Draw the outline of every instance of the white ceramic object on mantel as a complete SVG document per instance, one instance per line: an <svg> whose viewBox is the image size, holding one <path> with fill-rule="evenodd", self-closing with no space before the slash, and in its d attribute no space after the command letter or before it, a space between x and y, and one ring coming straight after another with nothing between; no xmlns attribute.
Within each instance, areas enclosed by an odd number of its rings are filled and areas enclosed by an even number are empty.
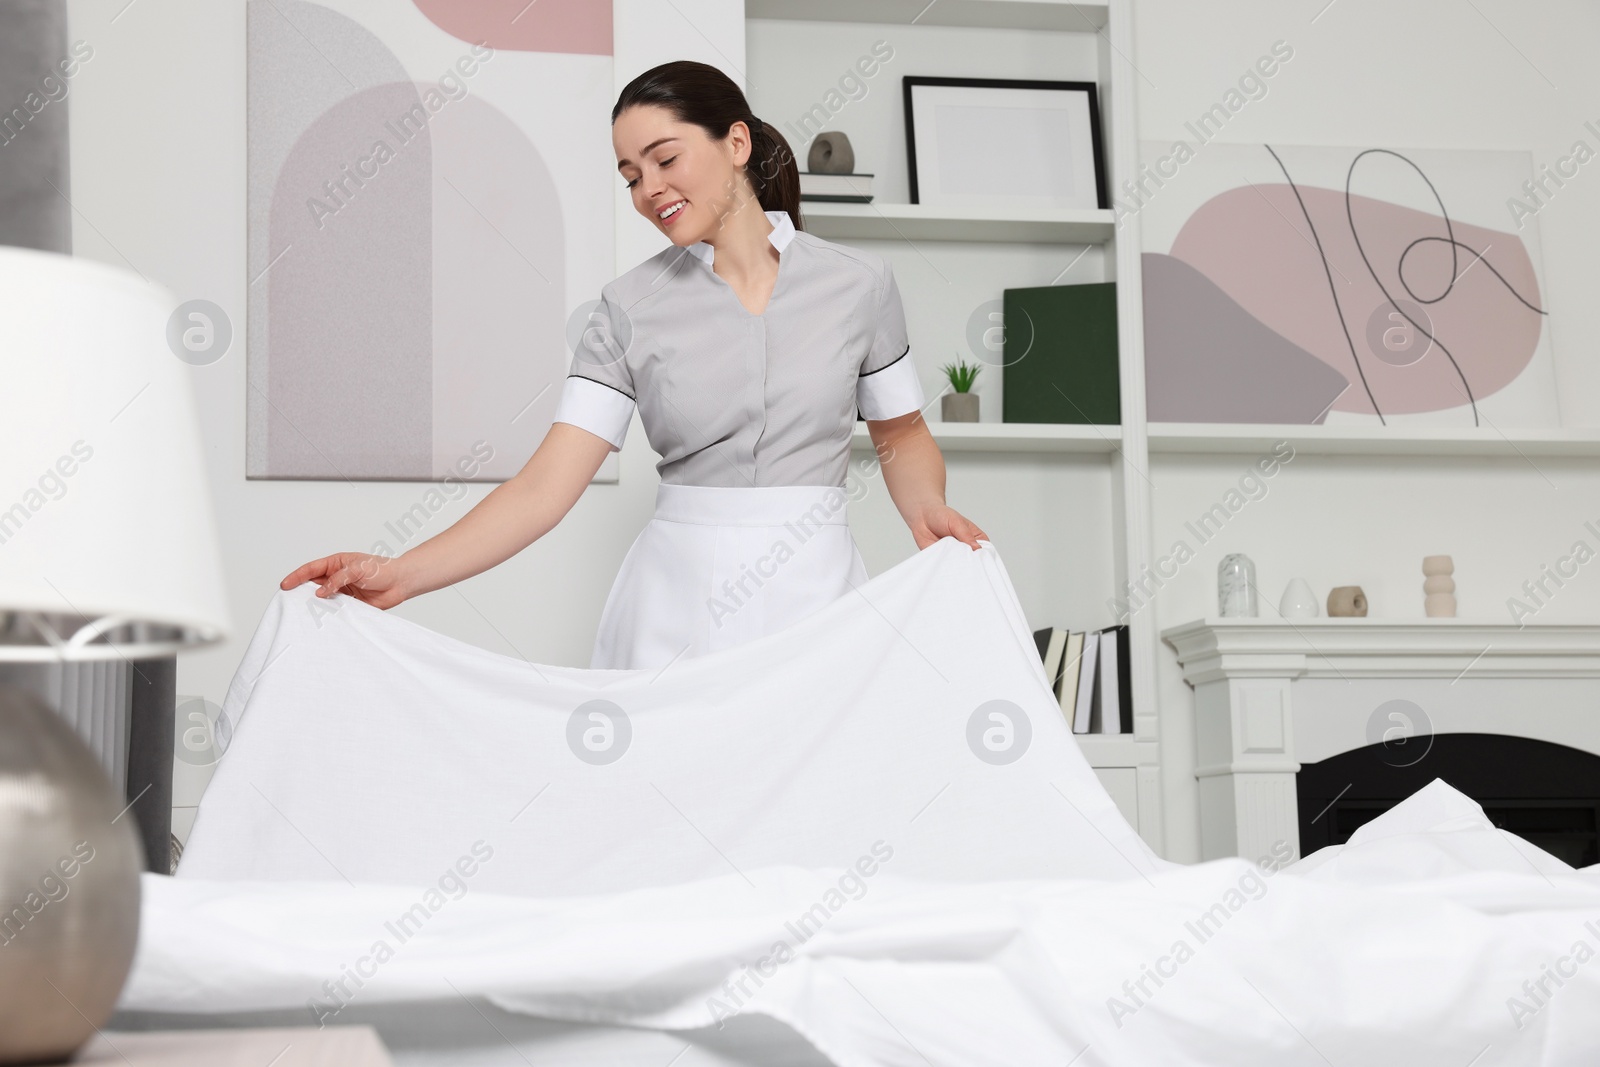
<svg viewBox="0 0 1600 1067"><path fill-rule="evenodd" d="M1320 616L1320 606L1317 598L1304 578L1294 578L1288 584L1280 601L1279 608L1280 614L1285 618L1308 618Z"/></svg>

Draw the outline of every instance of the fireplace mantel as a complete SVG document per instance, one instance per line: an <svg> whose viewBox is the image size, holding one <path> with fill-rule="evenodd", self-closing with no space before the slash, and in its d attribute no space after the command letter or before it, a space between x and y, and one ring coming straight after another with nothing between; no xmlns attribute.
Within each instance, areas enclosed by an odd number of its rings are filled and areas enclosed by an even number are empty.
<svg viewBox="0 0 1600 1067"><path fill-rule="evenodd" d="M1401 620L1358 618L1265 619L1209 617L1162 630L1162 638L1174 649L1185 679L1194 689L1197 777L1199 784L1202 858L1267 856L1278 842L1288 842L1299 856L1298 810L1295 779L1302 757L1320 760L1332 752L1308 755L1296 746L1292 684L1309 678L1357 683L1368 678L1401 683L1431 682L1455 698L1460 680L1514 679L1579 683L1600 678L1600 624L1528 622L1522 625L1456 618ZM1525 732L1593 751L1597 748L1593 718L1567 715L1579 737L1551 736L1550 713L1543 709L1545 723ZM1473 729L1433 717L1433 732ZM1353 713L1365 722L1369 708L1361 706Z"/></svg>
<svg viewBox="0 0 1600 1067"><path fill-rule="evenodd" d="M1478 677L1600 677L1600 624L1530 623L1518 625L1451 618L1403 620L1356 618L1267 619L1210 617L1163 630L1162 638L1175 649L1186 680L1192 685L1228 677L1311 677L1455 677L1467 671Z"/></svg>

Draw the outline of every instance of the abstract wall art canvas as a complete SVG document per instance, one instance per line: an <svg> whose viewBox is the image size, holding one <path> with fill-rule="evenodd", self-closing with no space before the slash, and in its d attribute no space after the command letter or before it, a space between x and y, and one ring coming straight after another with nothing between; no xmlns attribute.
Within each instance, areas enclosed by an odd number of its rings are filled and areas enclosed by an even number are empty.
<svg viewBox="0 0 1600 1067"><path fill-rule="evenodd" d="M614 166L609 114L613 96L612 15L610 0L412 0L379 4L347 0L251 0L248 4L248 474L251 478L500 481L517 472L548 431L571 358L568 334L614 275Z"/></svg>
<svg viewBox="0 0 1600 1067"><path fill-rule="evenodd" d="M1136 212L1141 220L1148 419L1169 422L1547 428L1560 423L1537 219L1513 205L1526 201L1532 166L1527 152L1310 146L1143 142L1139 190L1118 189L1117 212Z"/></svg>

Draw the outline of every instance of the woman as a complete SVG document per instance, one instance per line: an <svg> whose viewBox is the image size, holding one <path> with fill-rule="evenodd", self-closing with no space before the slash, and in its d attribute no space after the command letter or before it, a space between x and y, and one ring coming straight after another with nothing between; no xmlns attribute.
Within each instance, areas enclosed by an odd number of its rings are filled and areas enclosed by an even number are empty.
<svg viewBox="0 0 1600 1067"><path fill-rule="evenodd" d="M911 360L899 291L883 257L815 237L794 225L800 217L798 168L784 137L752 115L741 91L725 74L706 64L682 60L650 69L627 85L612 111L614 149L636 209L673 244L607 285L574 357L552 427L524 468L448 529L394 558L343 552L305 564L282 580L284 590L313 579L322 598L341 591L383 609L493 567L544 535L571 509L608 453L619 450L636 407L652 448L662 456L655 514L629 548L602 612L590 668L646 668L732 646L787 626L865 581L865 567L844 519L850 438L859 408L881 460L885 483L920 550L949 535L977 549L984 532L944 502L945 464L920 414L924 398Z"/></svg>

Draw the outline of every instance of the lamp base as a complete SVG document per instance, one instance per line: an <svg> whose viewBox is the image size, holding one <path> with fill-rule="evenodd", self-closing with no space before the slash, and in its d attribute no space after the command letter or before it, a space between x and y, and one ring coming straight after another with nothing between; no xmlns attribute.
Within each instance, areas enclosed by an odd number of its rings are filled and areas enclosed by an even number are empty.
<svg viewBox="0 0 1600 1067"><path fill-rule="evenodd" d="M121 818L134 822L144 851L146 870L164 874L170 873L172 774L175 745L176 657L108 661L0 662L0 687L10 685L29 692L58 713L88 747L127 806Z"/></svg>

